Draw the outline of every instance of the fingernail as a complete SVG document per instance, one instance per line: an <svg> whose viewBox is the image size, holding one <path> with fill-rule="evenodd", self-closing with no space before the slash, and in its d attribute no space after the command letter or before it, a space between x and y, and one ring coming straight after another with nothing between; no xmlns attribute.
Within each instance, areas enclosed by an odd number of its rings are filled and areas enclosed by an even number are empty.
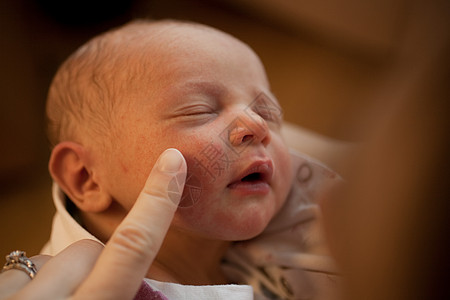
<svg viewBox="0 0 450 300"><path fill-rule="evenodd" d="M176 149L172 148L165 150L158 160L158 167L160 171L167 173L171 173L179 171L183 161L183 157L181 153L181 152Z"/></svg>

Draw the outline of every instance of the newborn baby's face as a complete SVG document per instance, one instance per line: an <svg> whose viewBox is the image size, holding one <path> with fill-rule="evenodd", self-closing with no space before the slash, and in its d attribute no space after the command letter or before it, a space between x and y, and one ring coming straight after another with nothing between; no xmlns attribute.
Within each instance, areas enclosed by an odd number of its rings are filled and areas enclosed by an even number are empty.
<svg viewBox="0 0 450 300"><path fill-rule="evenodd" d="M110 165L105 175L110 179L108 183L111 195L125 208L131 208L150 170L161 152L170 147L178 148L186 158L188 166L187 183L180 206L175 216L173 224L182 230L212 239L237 240L250 238L261 232L283 203L290 187L291 177L289 153L280 133L281 119L281 110L270 90L263 66L255 54L243 44L229 37L214 32L186 29L177 29L179 36L175 39L167 38L162 43L171 42L170 49L157 58L164 62L150 72L150 76L135 81L137 86L142 86L138 94L130 94L130 103L117 118L122 132L115 141L114 158L119 163Z"/></svg>

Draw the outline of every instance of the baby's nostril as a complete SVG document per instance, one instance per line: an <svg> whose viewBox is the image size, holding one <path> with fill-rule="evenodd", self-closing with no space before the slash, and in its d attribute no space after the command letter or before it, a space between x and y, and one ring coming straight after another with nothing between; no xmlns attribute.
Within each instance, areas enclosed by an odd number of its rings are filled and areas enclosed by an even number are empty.
<svg viewBox="0 0 450 300"><path fill-rule="evenodd" d="M246 135L242 138L242 142L246 142L252 139L254 137L251 135Z"/></svg>

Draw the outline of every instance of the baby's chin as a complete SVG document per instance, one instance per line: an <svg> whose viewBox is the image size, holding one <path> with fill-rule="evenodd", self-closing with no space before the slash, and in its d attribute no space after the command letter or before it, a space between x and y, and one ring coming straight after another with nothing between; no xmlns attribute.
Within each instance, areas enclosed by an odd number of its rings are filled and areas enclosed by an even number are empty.
<svg viewBox="0 0 450 300"><path fill-rule="evenodd" d="M263 209L253 208L252 210L236 212L232 213L224 211L217 212L212 216L197 216L195 219L188 216L186 210L186 215L178 211L178 215L175 219L178 226L181 226L196 235L202 236L207 239L229 241L239 241L251 239L262 233L269 223L275 213L273 209Z"/></svg>
<svg viewBox="0 0 450 300"><path fill-rule="evenodd" d="M237 230L230 230L230 231L223 234L222 239L222 240L227 241L233 242L249 240L258 236L259 235L264 231L268 224L268 222L265 223L261 225L260 224L256 225L249 226L248 228L242 228L242 227Z"/></svg>

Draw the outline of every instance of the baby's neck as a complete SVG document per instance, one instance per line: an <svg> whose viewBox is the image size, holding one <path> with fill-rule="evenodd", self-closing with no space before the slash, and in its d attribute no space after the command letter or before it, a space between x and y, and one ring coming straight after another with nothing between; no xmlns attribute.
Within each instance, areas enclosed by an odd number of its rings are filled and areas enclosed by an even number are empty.
<svg viewBox="0 0 450 300"><path fill-rule="evenodd" d="M178 283L188 285L201 285L224 284L228 283L221 269L221 261L229 245L228 242L213 240L208 240L197 237L190 236L184 232L180 232L175 229L171 228L166 236L165 240L156 258L148 272L146 277L160 281Z"/></svg>

